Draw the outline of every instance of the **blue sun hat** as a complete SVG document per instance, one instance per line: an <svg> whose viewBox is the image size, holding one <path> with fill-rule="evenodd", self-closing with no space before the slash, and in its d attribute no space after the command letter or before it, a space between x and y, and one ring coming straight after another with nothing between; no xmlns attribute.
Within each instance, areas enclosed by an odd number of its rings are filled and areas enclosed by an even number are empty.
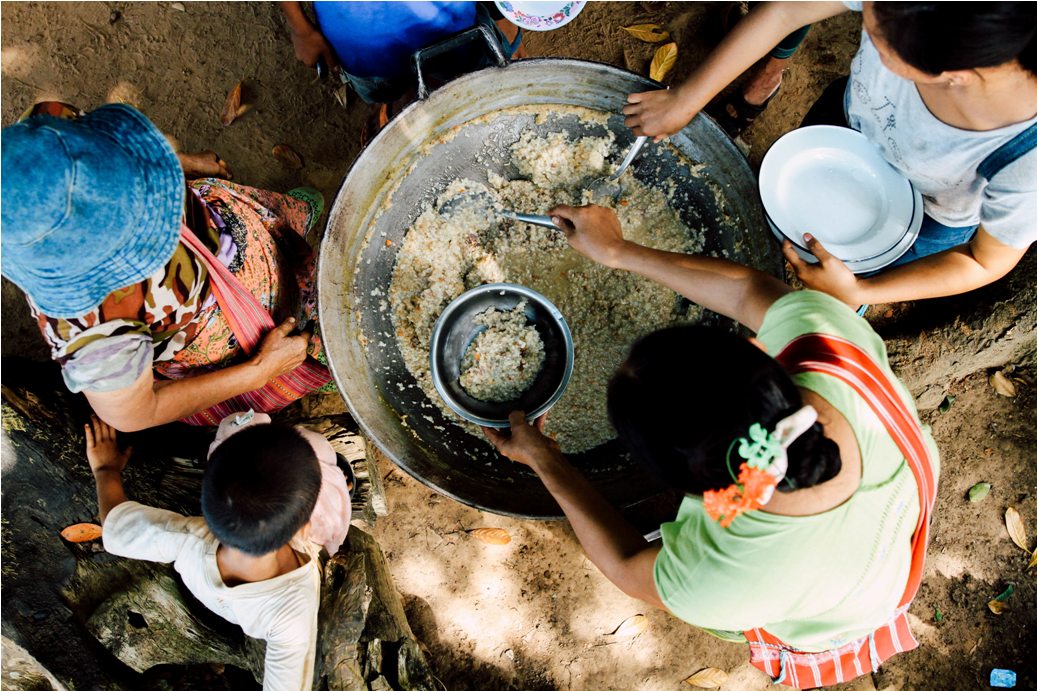
<svg viewBox="0 0 1037 691"><path fill-rule="evenodd" d="M3 129L0 143L2 202L0 209L0 272L26 292L39 311L54 318L72 318L98 307L112 291L138 283L153 274L171 258L177 246L185 195L184 176L175 152L163 134L140 112L123 104L111 104L73 120L37 115Z"/></svg>

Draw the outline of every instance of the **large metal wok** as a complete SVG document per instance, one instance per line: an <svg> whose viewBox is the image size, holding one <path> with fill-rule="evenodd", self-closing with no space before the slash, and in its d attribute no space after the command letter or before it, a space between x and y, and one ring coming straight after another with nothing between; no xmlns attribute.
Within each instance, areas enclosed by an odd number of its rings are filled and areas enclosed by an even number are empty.
<svg viewBox="0 0 1037 691"><path fill-rule="evenodd" d="M459 176L485 181L489 170L514 177L507 149L526 127L601 136L605 126L580 124L575 117L537 124L535 114L552 106L579 106L614 114L607 125L616 135L616 157L621 156L634 138L618 116L628 93L659 87L647 79L607 65L564 59L534 59L488 68L457 79L403 110L364 150L345 179L332 208L320 251L319 284L321 330L332 372L353 416L371 440L399 467L434 490L466 504L497 513L532 518L560 517L559 507L529 470L498 456L492 447L451 423L415 384L398 351L390 311L385 305L396 252L418 213ZM669 145L648 145L633 167L635 177L652 184L674 179L679 190L677 206L687 226L707 228L707 250L779 275L783 265L766 229L754 177L746 162L723 132L708 118L700 116L669 141L692 165L678 159ZM615 440L570 458L613 503L627 506L656 494L659 490ZM469 122L520 105L527 111Z"/></svg>

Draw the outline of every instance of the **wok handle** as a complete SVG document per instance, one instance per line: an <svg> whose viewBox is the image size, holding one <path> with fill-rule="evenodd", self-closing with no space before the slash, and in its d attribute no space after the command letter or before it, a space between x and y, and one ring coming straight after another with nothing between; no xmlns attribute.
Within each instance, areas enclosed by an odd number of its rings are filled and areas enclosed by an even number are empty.
<svg viewBox="0 0 1037 691"><path fill-rule="evenodd" d="M508 219L557 230L561 230L558 226L554 224L549 216L521 213L506 210L500 212L500 215Z"/></svg>
<svg viewBox="0 0 1037 691"><path fill-rule="evenodd" d="M423 63L429 59L476 41L481 37L484 42L491 56L500 68L507 66L508 60L496 38L486 25L478 24L472 27L425 48L419 50L412 54L417 78L417 94L419 101L428 98L429 90L423 72Z"/></svg>

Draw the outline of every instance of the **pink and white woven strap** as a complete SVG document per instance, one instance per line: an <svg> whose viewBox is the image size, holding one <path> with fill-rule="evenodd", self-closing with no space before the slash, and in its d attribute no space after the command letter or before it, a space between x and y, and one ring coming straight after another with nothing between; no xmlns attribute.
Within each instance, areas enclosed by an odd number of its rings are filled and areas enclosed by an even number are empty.
<svg viewBox="0 0 1037 691"><path fill-rule="evenodd" d="M275 326L274 320L256 299L212 253L196 235L186 225L182 224L180 234L181 240L205 265L210 275L210 283L219 304L233 332L246 353L251 353L261 341L264 335Z"/></svg>
<svg viewBox="0 0 1037 691"><path fill-rule="evenodd" d="M191 230L181 224L181 241L199 258L209 271L210 285L223 314L236 338L246 353L251 353L257 348L265 334L275 327L275 322L258 301L211 252ZM189 425L217 425L227 415L252 409L270 413L278 411L294 401L322 387L333 379L327 367L308 357L304 362L289 372L273 379L259 389L241 394L183 419Z"/></svg>

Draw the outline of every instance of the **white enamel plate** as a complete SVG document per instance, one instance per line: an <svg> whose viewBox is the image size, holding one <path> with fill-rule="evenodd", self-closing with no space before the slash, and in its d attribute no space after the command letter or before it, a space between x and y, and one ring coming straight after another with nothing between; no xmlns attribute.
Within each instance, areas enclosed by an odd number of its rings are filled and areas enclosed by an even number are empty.
<svg viewBox="0 0 1037 691"><path fill-rule="evenodd" d="M864 135L847 128L831 126L812 126L795 130L781 137L765 155L760 172L760 191L763 205L771 225L803 249L803 233L811 233L835 256L845 261L872 264L900 246L916 220L915 193L909 181L886 161Z"/></svg>

